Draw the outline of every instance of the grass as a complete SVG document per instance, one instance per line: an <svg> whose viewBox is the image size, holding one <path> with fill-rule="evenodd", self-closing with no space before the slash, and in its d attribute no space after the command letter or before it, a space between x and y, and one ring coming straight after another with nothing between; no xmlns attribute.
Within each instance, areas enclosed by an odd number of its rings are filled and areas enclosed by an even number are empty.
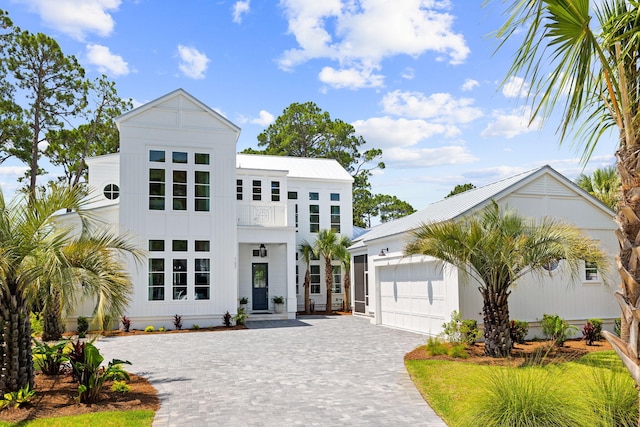
<svg viewBox="0 0 640 427"><path fill-rule="evenodd" d="M22 426L37 427L85 427L89 426L112 427L146 427L151 426L154 416L154 411L146 410L136 410L132 411L113 411L101 412L65 417L40 419L16 423L0 422L0 427Z"/></svg>
<svg viewBox="0 0 640 427"><path fill-rule="evenodd" d="M617 426L637 426L638 413L637 394L633 381L613 351L606 351L589 354L577 360L556 365L535 366L523 368L480 365L460 361L456 362L440 360L406 360L406 366L416 386L430 405L451 427L472 425L495 426L561 426L565 425L602 427Z"/></svg>

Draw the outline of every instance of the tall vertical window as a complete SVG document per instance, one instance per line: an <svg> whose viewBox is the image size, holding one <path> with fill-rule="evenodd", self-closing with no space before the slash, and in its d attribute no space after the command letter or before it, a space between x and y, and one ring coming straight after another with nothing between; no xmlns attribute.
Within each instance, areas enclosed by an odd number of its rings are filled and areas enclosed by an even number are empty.
<svg viewBox="0 0 640 427"><path fill-rule="evenodd" d="M585 280L588 281L598 281L600 280L598 272L597 264L593 262L585 262Z"/></svg>
<svg viewBox="0 0 640 427"><path fill-rule="evenodd" d="M276 181L271 181L271 201L280 201L280 182Z"/></svg>
<svg viewBox="0 0 640 427"><path fill-rule="evenodd" d="M210 211L210 173L207 171L195 171L195 211Z"/></svg>
<svg viewBox="0 0 640 427"><path fill-rule="evenodd" d="M173 174L173 210L187 210L187 171L174 170L172 176Z"/></svg>
<svg viewBox="0 0 640 427"><path fill-rule="evenodd" d="M299 265L296 264L296 294L298 295L300 293L299 290Z"/></svg>
<svg viewBox="0 0 640 427"><path fill-rule="evenodd" d="M252 190L253 200L255 201L259 201L261 200L262 190L262 184L260 180L253 180L252 183Z"/></svg>
<svg viewBox="0 0 640 427"><path fill-rule="evenodd" d="M299 224L299 219L298 204L295 204L295 225L296 229L298 228Z"/></svg>
<svg viewBox="0 0 640 427"><path fill-rule="evenodd" d="M320 284L320 265L310 265L310 294L320 294L321 287Z"/></svg>
<svg viewBox="0 0 640 427"><path fill-rule="evenodd" d="M309 200L315 201L319 200L319 193L317 192L309 192Z"/></svg>
<svg viewBox="0 0 640 427"><path fill-rule="evenodd" d="M332 292L338 294L342 293L342 281L341 266L337 265L332 266L333 283L333 287Z"/></svg>
<svg viewBox="0 0 640 427"><path fill-rule="evenodd" d="M165 277L164 273L165 269L165 260L161 258L149 258L149 288L148 299L151 301L159 301L164 300L165 282Z"/></svg>
<svg viewBox="0 0 640 427"><path fill-rule="evenodd" d="M165 162L165 151L159 150L150 150L149 153L149 161L152 162Z"/></svg>
<svg viewBox="0 0 640 427"><path fill-rule="evenodd" d="M330 214L331 228L332 230L338 233L340 233L340 206L338 205L333 205L329 208L331 208L331 216Z"/></svg>
<svg viewBox="0 0 640 427"><path fill-rule="evenodd" d="M238 200L243 200L243 180L241 179L237 179L236 184L237 201Z"/></svg>
<svg viewBox="0 0 640 427"><path fill-rule="evenodd" d="M195 260L195 275L194 279L195 287L195 300L210 300L210 259L204 259L200 258Z"/></svg>
<svg viewBox="0 0 640 427"><path fill-rule="evenodd" d="M187 259L173 259L173 300L183 300L187 299Z"/></svg>
<svg viewBox="0 0 640 427"><path fill-rule="evenodd" d="M149 210L165 210L165 169L149 169Z"/></svg>
<svg viewBox="0 0 640 427"><path fill-rule="evenodd" d="M194 157L195 163L196 164L209 165L210 163L210 158L209 154L205 153L195 153Z"/></svg>
<svg viewBox="0 0 640 427"><path fill-rule="evenodd" d="M319 205L310 205L309 208L310 215L309 218L310 228L310 232L315 233L319 232Z"/></svg>
<svg viewBox="0 0 640 427"><path fill-rule="evenodd" d="M175 163L186 164L188 161L188 154L185 152L172 152L172 162Z"/></svg>

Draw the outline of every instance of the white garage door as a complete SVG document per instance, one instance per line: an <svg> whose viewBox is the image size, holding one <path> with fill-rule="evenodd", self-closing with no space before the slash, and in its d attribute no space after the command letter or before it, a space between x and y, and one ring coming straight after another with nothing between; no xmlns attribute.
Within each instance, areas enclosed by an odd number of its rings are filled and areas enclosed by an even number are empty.
<svg viewBox="0 0 640 427"><path fill-rule="evenodd" d="M381 324L398 328L431 335L438 335L442 330L442 324L447 316L445 299L446 291L441 264L436 262L422 262L379 267L377 274L380 281L381 301Z"/></svg>

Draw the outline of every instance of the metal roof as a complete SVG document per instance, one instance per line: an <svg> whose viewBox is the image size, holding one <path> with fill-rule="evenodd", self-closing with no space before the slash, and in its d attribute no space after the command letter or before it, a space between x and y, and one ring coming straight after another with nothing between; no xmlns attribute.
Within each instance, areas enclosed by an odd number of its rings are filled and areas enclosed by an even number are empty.
<svg viewBox="0 0 640 427"><path fill-rule="evenodd" d="M252 154L237 154L236 159L236 166L239 168L281 171L287 171L290 178L311 179L353 181L351 175L334 159L306 158Z"/></svg>

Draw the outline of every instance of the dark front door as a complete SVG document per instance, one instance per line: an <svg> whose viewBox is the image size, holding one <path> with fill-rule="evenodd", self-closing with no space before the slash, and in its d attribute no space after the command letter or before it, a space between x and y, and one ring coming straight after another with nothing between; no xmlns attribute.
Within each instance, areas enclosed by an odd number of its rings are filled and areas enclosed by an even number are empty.
<svg viewBox="0 0 640 427"><path fill-rule="evenodd" d="M367 255L354 256L354 288L355 286L354 311L357 313L365 313L365 308L368 303L367 299L368 299Z"/></svg>
<svg viewBox="0 0 640 427"><path fill-rule="evenodd" d="M252 310L268 310L268 263L252 263Z"/></svg>

